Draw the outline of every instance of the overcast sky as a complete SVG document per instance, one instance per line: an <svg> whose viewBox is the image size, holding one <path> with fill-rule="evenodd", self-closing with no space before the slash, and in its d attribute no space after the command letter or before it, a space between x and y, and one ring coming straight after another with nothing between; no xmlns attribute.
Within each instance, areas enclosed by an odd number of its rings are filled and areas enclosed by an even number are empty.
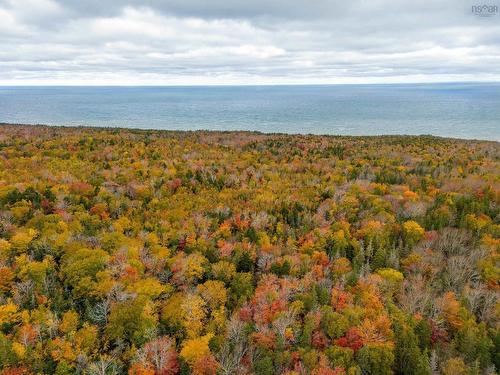
<svg viewBox="0 0 500 375"><path fill-rule="evenodd" d="M345 83L500 80L500 14L482 18L471 12L471 6L485 3L472 0L393 0L135 0L0 0L0 85L27 84L216 84ZM500 6L500 0L486 0L486 4Z"/></svg>

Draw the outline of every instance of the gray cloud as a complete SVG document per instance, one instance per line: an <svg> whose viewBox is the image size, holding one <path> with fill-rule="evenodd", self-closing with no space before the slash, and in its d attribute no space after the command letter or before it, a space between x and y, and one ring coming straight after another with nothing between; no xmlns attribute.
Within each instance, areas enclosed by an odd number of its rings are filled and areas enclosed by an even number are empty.
<svg viewBox="0 0 500 375"><path fill-rule="evenodd" d="M84 1L62 0L0 0L0 83L7 84L136 84L281 83L390 82L452 80L500 80L500 14L489 18L477 17L470 12L474 2L451 0L410 2L406 1L356 0L350 2L321 0L253 1L192 0L156 1L92 0Z"/></svg>

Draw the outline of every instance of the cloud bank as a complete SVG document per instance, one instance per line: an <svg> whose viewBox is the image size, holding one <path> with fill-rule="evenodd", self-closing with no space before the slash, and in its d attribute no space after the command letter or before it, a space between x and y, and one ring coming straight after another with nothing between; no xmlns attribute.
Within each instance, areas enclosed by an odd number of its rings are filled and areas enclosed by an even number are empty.
<svg viewBox="0 0 500 375"><path fill-rule="evenodd" d="M461 81L475 80L500 81L500 14L480 18L471 12L471 7L480 3L460 0L429 1L385 0L290 0L286 1L200 0L133 1L117 0L0 0L0 84L8 85L27 84L155 84L160 85L207 84L347 83Z"/></svg>

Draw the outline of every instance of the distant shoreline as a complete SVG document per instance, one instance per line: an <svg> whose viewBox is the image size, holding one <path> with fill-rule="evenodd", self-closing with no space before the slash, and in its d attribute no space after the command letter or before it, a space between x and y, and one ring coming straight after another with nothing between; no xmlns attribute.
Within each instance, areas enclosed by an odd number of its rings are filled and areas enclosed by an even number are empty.
<svg viewBox="0 0 500 375"><path fill-rule="evenodd" d="M367 139L379 138L383 139L398 138L406 139L423 138L442 140L468 142L481 142L500 143L500 140L491 140L470 138L446 137L429 134L389 134L367 135L323 134L301 133L268 132L245 130L216 130L206 129L178 130L147 128L122 127L106 126L76 125L56 125L36 123L34 124L0 122L0 134L1 132L1 127L9 127L28 128L32 127L52 129L98 131L124 131L134 133L162 133L166 134L170 133L175 134L203 134L205 133L227 135L241 134L256 135L270 137L276 136L281 137L316 137L321 138L360 139L369 138Z"/></svg>

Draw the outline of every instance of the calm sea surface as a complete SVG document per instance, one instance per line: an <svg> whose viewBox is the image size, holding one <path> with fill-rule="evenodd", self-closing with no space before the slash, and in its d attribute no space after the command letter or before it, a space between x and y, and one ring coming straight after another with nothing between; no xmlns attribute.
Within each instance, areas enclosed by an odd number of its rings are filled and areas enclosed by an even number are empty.
<svg viewBox="0 0 500 375"><path fill-rule="evenodd" d="M188 130L204 129L215 130L253 130L267 132L361 135L394 134L429 134L462 138L500 140L500 83L453 83L447 84L336 85L322 86L239 86L209 87L0 87L0 122L39 124L102 126L153 129Z"/></svg>

